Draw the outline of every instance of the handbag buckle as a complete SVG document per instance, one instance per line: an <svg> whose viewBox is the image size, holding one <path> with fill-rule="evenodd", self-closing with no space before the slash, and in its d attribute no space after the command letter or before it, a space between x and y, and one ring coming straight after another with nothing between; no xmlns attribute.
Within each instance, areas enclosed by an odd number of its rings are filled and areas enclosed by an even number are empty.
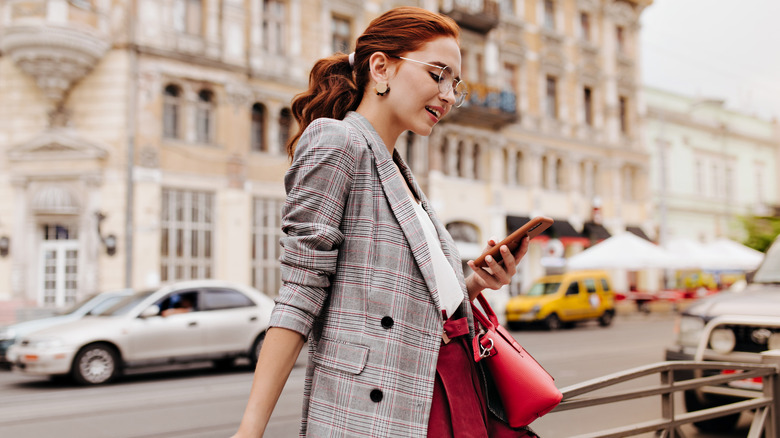
<svg viewBox="0 0 780 438"><path fill-rule="evenodd" d="M494 346L493 340L490 338L488 338L489 343L490 343L489 347L485 347L482 343L483 342L479 342L480 357L485 358L489 357Z"/></svg>

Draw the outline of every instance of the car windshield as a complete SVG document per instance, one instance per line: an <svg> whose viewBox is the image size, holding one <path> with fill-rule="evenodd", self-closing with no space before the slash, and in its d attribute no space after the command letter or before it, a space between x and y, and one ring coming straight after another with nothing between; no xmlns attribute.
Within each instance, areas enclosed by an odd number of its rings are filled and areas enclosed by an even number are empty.
<svg viewBox="0 0 780 438"><path fill-rule="evenodd" d="M531 288L526 294L528 296L540 296L545 295L552 294L556 293L560 285L560 282L551 282L547 283L538 283L534 284Z"/></svg>
<svg viewBox="0 0 780 438"><path fill-rule="evenodd" d="M155 290L146 290L148 291L139 292L135 294L125 297L110 307L97 314L97 316L117 316L126 314L138 304L157 291Z"/></svg>
<svg viewBox="0 0 780 438"><path fill-rule="evenodd" d="M764 260L757 271L754 276L753 281L759 283L780 283L780 237L770 246L765 255Z"/></svg>
<svg viewBox="0 0 780 438"><path fill-rule="evenodd" d="M59 313L59 314L66 315L71 314L75 312L98 295L94 294L88 296L80 301L60 312Z"/></svg>

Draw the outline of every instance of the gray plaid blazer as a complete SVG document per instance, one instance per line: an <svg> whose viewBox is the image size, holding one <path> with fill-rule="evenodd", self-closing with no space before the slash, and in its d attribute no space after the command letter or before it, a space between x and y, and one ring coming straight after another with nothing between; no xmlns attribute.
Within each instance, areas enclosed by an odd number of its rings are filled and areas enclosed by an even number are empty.
<svg viewBox="0 0 780 438"><path fill-rule="evenodd" d="M413 205L393 164L394 159L435 225L445 254L457 274L465 298L459 310L473 322L458 252L450 236L437 217L397 151L392 157L376 131L364 117L351 111L343 120L317 119L308 126L298 143L292 165L285 177L287 198L283 211L282 285L270 325L290 329L309 337L310 357L306 375L301 436L353 437L426 436L443 323L429 250Z"/></svg>

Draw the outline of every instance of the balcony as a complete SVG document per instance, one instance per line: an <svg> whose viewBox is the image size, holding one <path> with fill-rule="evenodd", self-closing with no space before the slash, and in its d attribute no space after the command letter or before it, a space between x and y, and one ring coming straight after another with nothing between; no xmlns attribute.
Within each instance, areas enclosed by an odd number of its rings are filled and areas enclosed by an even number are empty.
<svg viewBox="0 0 780 438"><path fill-rule="evenodd" d="M485 34L497 26L499 23L500 12L499 2L495 0L442 0L440 9L442 13L448 15L462 27L480 33Z"/></svg>
<svg viewBox="0 0 780 438"><path fill-rule="evenodd" d="M470 84L470 93L467 100L462 107L453 110L448 117L448 121L461 124L497 129L514 122L518 119L516 94L511 91L503 91L497 88L488 87L482 84Z"/></svg>

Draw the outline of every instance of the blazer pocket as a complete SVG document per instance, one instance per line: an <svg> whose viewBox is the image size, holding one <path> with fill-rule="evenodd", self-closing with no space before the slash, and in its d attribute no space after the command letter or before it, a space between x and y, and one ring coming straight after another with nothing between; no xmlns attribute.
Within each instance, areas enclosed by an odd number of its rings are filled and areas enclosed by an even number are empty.
<svg viewBox="0 0 780 438"><path fill-rule="evenodd" d="M313 362L318 365L331 368L348 373L357 374L361 373L365 366L368 356L369 348L361 345L323 338L318 342L318 347L312 358Z"/></svg>

